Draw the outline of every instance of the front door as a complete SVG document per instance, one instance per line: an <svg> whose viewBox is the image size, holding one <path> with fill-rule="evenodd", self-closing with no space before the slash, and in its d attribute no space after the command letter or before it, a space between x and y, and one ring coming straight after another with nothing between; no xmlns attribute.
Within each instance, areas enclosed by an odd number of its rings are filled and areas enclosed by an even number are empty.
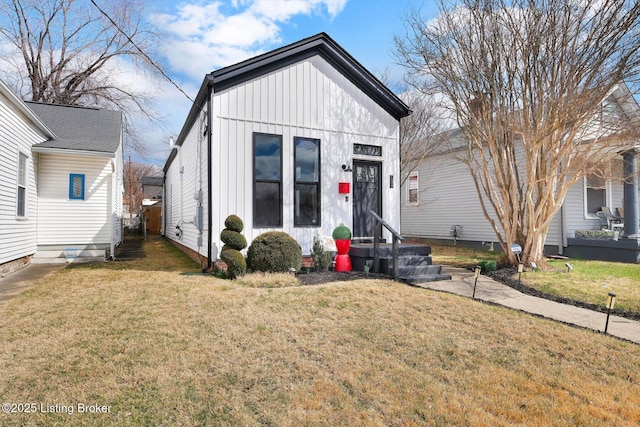
<svg viewBox="0 0 640 427"><path fill-rule="evenodd" d="M373 241L375 220L369 213L372 210L381 216L382 207L381 184L381 163L377 162L359 161L354 161L353 176L353 238Z"/></svg>

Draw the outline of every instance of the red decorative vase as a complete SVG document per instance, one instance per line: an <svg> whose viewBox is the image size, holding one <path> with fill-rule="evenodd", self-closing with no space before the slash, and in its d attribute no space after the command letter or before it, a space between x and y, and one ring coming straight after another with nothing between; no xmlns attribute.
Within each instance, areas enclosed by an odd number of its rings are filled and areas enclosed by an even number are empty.
<svg viewBox="0 0 640 427"><path fill-rule="evenodd" d="M350 258L348 254L351 242L351 240L335 240L336 248L338 253L335 258L335 272L348 272L352 271L352 267Z"/></svg>

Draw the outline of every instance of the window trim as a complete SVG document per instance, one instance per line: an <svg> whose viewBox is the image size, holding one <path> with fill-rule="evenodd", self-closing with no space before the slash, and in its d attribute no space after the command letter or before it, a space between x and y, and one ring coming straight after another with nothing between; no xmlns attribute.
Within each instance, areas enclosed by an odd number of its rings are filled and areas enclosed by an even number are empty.
<svg viewBox="0 0 640 427"><path fill-rule="evenodd" d="M29 155L21 150L18 150L18 153L16 169L16 208L15 213L17 219L22 220L28 219L29 212L28 207L28 200L29 178ZM19 211L20 207L19 200L21 187L24 191L24 204L23 208L24 212L20 213ZM24 183L22 186L20 183L21 174L20 163L21 158L25 158L24 167Z"/></svg>
<svg viewBox="0 0 640 427"><path fill-rule="evenodd" d="M283 228L283 136L278 134L274 134L259 132L253 132L252 137L252 169L253 177L252 181L253 191L252 199L253 205L253 228ZM279 164L280 170L280 180L272 180L256 179L256 140L261 136L275 137L279 138L280 144L280 160ZM256 219L260 210L256 201L256 183L279 183L279 219L278 224L266 225L256 225Z"/></svg>
<svg viewBox="0 0 640 427"><path fill-rule="evenodd" d="M85 199L85 174L71 173L69 175L69 200L80 200L84 201ZM82 195L79 197L75 197L73 194L73 186L74 178L75 178L80 176L81 180L81 191Z"/></svg>
<svg viewBox="0 0 640 427"><path fill-rule="evenodd" d="M406 183L407 184L406 191L406 206L418 206L420 203L420 184L419 171L412 171L407 178ZM410 195L411 184L411 179L414 175L416 178L416 182L417 186L416 191L416 200L411 202Z"/></svg>
<svg viewBox="0 0 640 427"><path fill-rule="evenodd" d="M588 195L587 190L592 187L587 187L588 181L588 176L583 176L583 211L584 219L598 219L597 215L593 213L587 212L588 204ZM610 180L607 180L603 188L605 191L605 200L606 206L611 206L612 189Z"/></svg>
<svg viewBox="0 0 640 427"><path fill-rule="evenodd" d="M321 194L322 171L321 164L321 140L317 138L302 137L296 136L293 139L294 146L293 167L294 175L293 184L294 202L293 211L294 227L299 228L317 228L321 227L322 211L321 203L322 199ZM318 178L316 182L308 181L299 181L297 177L296 167L297 153L297 141L304 140L317 142L318 150ZM300 224L297 219L295 212L298 200L297 199L297 193L296 188L298 184L303 185L316 185L317 203L317 224Z"/></svg>

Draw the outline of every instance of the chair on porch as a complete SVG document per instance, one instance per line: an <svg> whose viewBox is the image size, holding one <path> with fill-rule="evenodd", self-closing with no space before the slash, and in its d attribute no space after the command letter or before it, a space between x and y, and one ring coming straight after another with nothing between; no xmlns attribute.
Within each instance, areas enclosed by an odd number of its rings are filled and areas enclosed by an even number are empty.
<svg viewBox="0 0 640 427"><path fill-rule="evenodd" d="M622 207L618 207L617 209L617 213L620 218L621 218L622 222L624 222L624 208Z"/></svg>
<svg viewBox="0 0 640 427"><path fill-rule="evenodd" d="M601 206L601 210L606 216L609 221L615 223L622 223L623 220L621 216L617 215L615 215L611 212L610 208L606 206Z"/></svg>
<svg viewBox="0 0 640 427"><path fill-rule="evenodd" d="M599 211L595 213L600 222L601 230L608 230L615 231L616 229L622 234L624 228L624 224L620 222L615 222L607 216L606 212L602 211Z"/></svg>

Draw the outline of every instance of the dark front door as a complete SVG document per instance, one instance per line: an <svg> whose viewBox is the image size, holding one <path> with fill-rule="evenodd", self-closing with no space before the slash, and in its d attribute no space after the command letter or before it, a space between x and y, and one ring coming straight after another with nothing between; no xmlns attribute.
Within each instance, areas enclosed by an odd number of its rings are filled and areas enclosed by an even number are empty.
<svg viewBox="0 0 640 427"><path fill-rule="evenodd" d="M369 213L372 210L381 216L382 205L381 188L381 163L377 162L354 161L353 176L353 239L373 240L375 221Z"/></svg>

